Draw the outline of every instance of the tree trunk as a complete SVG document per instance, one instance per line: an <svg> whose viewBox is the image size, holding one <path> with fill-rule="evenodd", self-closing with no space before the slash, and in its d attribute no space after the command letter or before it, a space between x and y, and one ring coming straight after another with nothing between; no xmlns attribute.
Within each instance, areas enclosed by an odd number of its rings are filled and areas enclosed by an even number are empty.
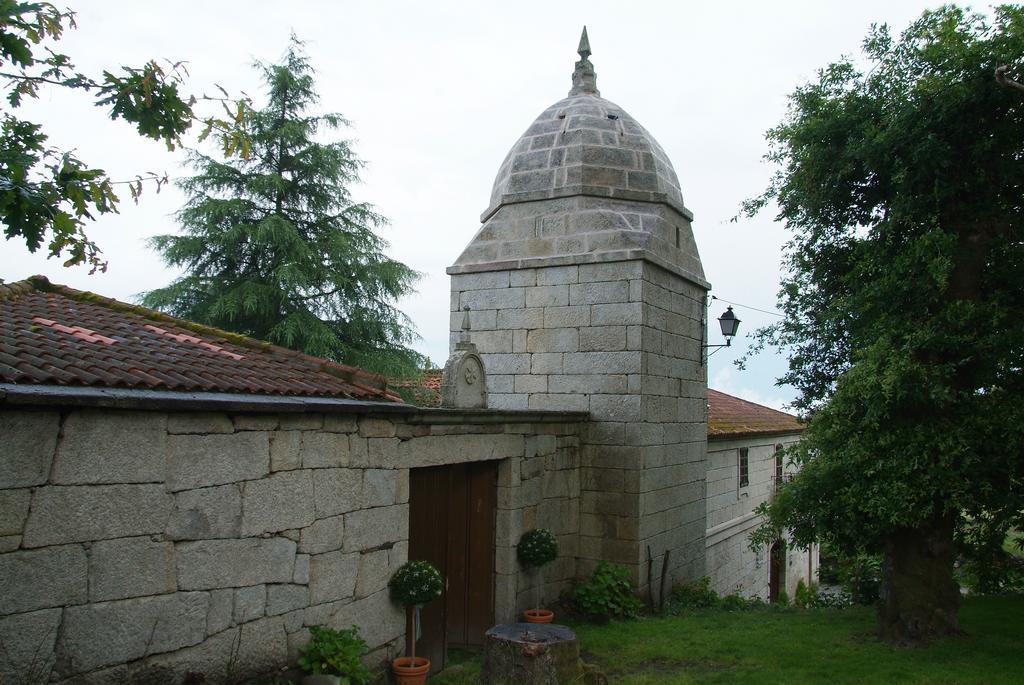
<svg viewBox="0 0 1024 685"><path fill-rule="evenodd" d="M578 638L572 630L565 626L550 624L535 624L516 623L494 626L486 632L484 646L484 661L479 682L488 685L578 685L586 682L582 663Z"/></svg>
<svg viewBox="0 0 1024 685"><path fill-rule="evenodd" d="M417 637L416 632L415 607L409 605L406 609L406 656L415 657L415 649Z"/></svg>
<svg viewBox="0 0 1024 685"><path fill-rule="evenodd" d="M955 551L953 536L954 524L950 518L936 521L926 528L897 530L886 542L878 609L879 637L888 642L901 645L920 645L938 637L959 634L957 614L960 602L959 587L953 578Z"/></svg>

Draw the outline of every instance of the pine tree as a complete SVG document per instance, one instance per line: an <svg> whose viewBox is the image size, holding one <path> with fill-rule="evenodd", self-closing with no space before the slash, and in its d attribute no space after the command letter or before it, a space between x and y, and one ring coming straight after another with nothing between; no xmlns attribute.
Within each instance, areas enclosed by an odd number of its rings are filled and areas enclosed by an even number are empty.
<svg viewBox="0 0 1024 685"><path fill-rule="evenodd" d="M424 358L406 346L417 337L408 318L393 305L395 299L410 292L420 274L383 254L388 244L375 231L388 223L370 205L353 201L349 187L358 180L362 164L348 141L320 142L322 134L350 125L340 114L310 114L318 99L311 67L300 42L294 35L281 64L259 64L268 92L267 106L248 117L251 157L221 161L192 150L189 163L197 173L178 182L189 198L177 215L182 234L156 236L149 241L168 265L184 269L184 275L167 286L145 294L143 304L181 317L251 336L314 355L391 375L408 375L423 366Z"/></svg>

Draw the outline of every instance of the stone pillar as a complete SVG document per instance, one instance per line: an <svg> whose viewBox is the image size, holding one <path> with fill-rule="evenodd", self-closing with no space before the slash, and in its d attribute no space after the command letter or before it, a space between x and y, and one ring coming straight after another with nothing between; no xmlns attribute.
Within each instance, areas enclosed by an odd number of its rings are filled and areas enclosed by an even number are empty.
<svg viewBox="0 0 1024 685"><path fill-rule="evenodd" d="M587 574L600 559L630 566L639 585L647 583L647 549L650 545L657 576L665 550L672 550L670 571L674 577L698 577L704 571L704 487L706 444L706 380L701 360L703 332L703 287L648 261L635 260L457 274L452 276L453 308L471 307L475 339L488 372L489 403L491 408L589 411L592 418L584 433L582 451L579 554L578 574Z"/></svg>

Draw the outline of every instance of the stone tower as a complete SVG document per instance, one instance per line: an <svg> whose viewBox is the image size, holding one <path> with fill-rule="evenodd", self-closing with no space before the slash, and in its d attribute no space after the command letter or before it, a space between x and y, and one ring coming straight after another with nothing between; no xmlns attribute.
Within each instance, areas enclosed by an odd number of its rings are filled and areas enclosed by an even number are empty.
<svg viewBox="0 0 1024 685"><path fill-rule="evenodd" d="M569 94L543 111L515 143L499 169L481 227L451 268L451 328L453 346L469 306L473 340L488 371L488 401L491 408L581 410L591 412L581 453L577 574L587 574L600 559L628 565L641 588L647 585L650 548L654 579L659 577L663 555L669 550L671 579L699 577L704 573L706 434L706 377L703 355L707 284L676 175L665 152L650 134L622 108L600 96L585 28Z"/></svg>

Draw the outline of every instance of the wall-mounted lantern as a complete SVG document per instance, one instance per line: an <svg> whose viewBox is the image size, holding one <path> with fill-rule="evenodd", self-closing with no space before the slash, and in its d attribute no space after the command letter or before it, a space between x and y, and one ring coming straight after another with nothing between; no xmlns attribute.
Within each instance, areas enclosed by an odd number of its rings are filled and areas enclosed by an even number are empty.
<svg viewBox="0 0 1024 685"><path fill-rule="evenodd" d="M741 322L734 314L730 305L725 312L718 318L722 334L726 338L726 343L714 345L708 344L701 345L703 349L730 347L732 338L737 334L738 327Z"/></svg>
<svg viewBox="0 0 1024 685"><path fill-rule="evenodd" d="M736 335L738 327L741 322L734 314L730 305L725 312L718 319L721 328L722 334L727 340L725 346L730 346L732 337Z"/></svg>

